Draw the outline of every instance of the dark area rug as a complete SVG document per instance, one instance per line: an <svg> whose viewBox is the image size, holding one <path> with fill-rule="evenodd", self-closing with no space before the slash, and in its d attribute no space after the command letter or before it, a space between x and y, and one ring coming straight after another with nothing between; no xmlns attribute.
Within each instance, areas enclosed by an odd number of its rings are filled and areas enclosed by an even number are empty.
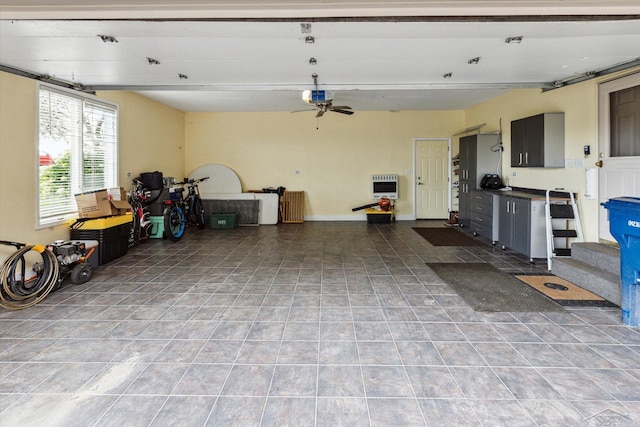
<svg viewBox="0 0 640 427"><path fill-rule="evenodd" d="M530 286L549 297L562 306L581 306L604 307L617 307L617 305L609 301L562 278L552 275L514 275L514 277Z"/></svg>
<svg viewBox="0 0 640 427"><path fill-rule="evenodd" d="M413 230L430 243L435 246L481 246L486 244L479 240L474 238L471 236L460 231L456 228L420 228L414 227Z"/></svg>
<svg viewBox="0 0 640 427"><path fill-rule="evenodd" d="M509 274L501 271L490 264L484 263L426 263L440 278L455 290L460 297L476 311L493 312L563 312L564 308L536 290Z"/></svg>

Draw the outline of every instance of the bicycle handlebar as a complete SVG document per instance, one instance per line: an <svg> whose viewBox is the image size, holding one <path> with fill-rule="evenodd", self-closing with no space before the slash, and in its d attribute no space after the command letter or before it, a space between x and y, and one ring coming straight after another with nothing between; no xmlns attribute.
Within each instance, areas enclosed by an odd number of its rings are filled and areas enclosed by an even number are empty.
<svg viewBox="0 0 640 427"><path fill-rule="evenodd" d="M194 184L199 183L205 181L209 179L209 177L203 177L205 178L195 179L186 179L185 181L176 183L176 185Z"/></svg>

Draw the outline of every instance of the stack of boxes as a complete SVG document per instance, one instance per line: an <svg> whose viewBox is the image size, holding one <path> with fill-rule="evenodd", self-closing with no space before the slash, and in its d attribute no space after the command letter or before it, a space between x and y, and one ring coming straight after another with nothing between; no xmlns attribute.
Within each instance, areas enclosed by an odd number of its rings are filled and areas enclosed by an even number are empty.
<svg viewBox="0 0 640 427"><path fill-rule="evenodd" d="M118 187L105 190L101 190L78 194L75 197L78 208L78 219L70 223L70 239L80 241L97 241L98 264L102 265L127 253L129 236L131 231L132 214L129 212L131 208L128 202L124 188Z"/></svg>

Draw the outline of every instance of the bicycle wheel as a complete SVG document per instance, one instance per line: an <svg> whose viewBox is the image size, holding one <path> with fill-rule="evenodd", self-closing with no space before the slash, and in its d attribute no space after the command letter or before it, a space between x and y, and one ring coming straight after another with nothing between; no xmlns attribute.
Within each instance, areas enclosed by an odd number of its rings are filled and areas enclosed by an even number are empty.
<svg viewBox="0 0 640 427"><path fill-rule="evenodd" d="M175 242L180 240L184 234L186 226L186 219L182 208L176 205L172 205L164 210L164 229L165 233L169 239Z"/></svg>
<svg viewBox="0 0 640 427"><path fill-rule="evenodd" d="M205 225L205 212L202 201L199 197L194 200L192 212L193 218L195 223L199 229L204 229Z"/></svg>

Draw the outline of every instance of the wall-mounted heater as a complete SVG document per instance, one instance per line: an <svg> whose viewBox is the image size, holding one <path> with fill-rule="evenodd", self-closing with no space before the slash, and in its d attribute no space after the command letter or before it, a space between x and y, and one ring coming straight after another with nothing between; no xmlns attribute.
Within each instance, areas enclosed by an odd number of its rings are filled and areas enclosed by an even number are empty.
<svg viewBox="0 0 640 427"><path fill-rule="evenodd" d="M398 175L372 175L371 185L372 197L374 199L389 198L387 199L396 200L398 197Z"/></svg>

